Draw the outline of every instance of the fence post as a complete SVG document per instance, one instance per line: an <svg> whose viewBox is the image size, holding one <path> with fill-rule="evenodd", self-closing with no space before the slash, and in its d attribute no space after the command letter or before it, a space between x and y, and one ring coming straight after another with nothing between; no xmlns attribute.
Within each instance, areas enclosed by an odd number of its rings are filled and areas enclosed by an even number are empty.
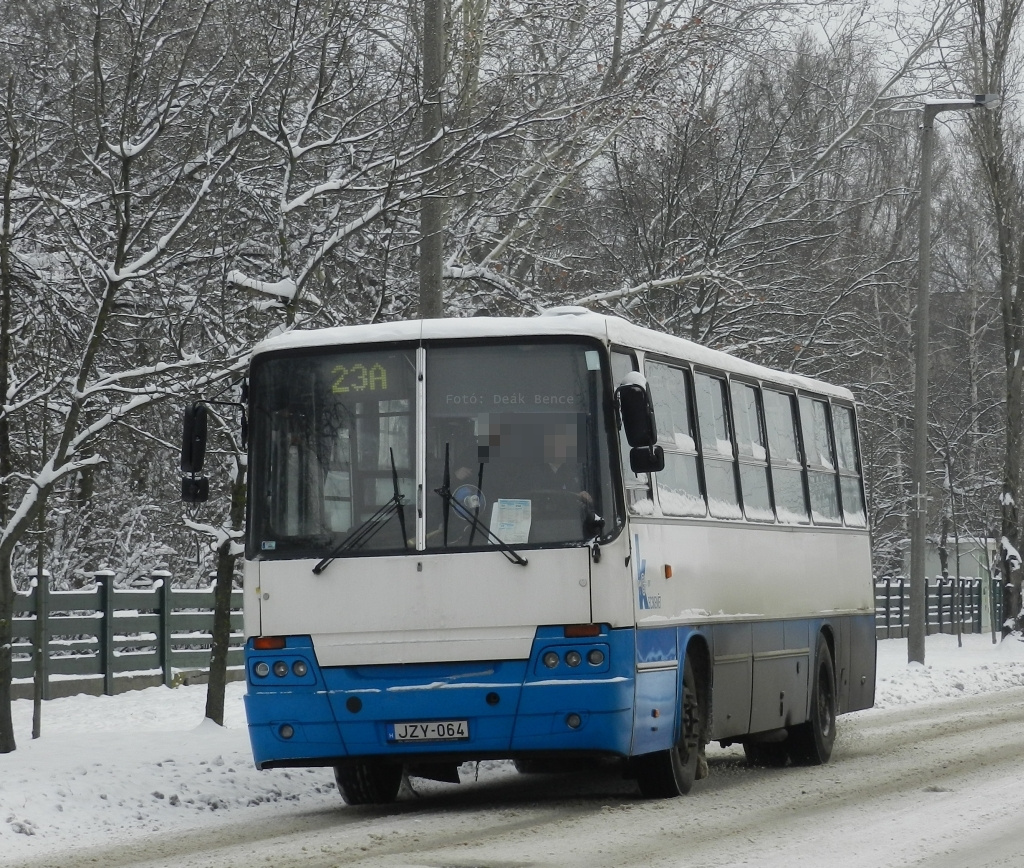
<svg viewBox="0 0 1024 868"><path fill-rule="evenodd" d="M900 590L900 617L899 621L900 625L900 638L904 638L906 635L905 618L905 581L903 577L898 578Z"/></svg>
<svg viewBox="0 0 1024 868"><path fill-rule="evenodd" d="M891 581L889 577L885 577L880 581L884 589L885 609L884 615L885 621L885 634L886 638L890 638L891 608L890 602L891 592ZM876 583L876 595L878 586ZM877 602L876 609L877 611Z"/></svg>
<svg viewBox="0 0 1024 868"><path fill-rule="evenodd" d="M992 644L997 644L997 636L1001 634L1002 626L1002 577L990 578L990 592L992 616Z"/></svg>
<svg viewBox="0 0 1024 868"><path fill-rule="evenodd" d="M151 574L159 597L159 622L158 635L159 661L165 686L169 687L173 686L173 671L171 658L172 644L171 617L172 611L171 588L171 572L164 570L153 570Z"/></svg>
<svg viewBox="0 0 1024 868"><path fill-rule="evenodd" d="M49 604L49 583L50 575L48 570L43 570L42 576L35 575L35 663L34 671L35 681L34 696L43 701L50 699L50 688L48 676L49 648L48 614Z"/></svg>
<svg viewBox="0 0 1024 868"><path fill-rule="evenodd" d="M99 595L102 626L98 633L100 666L104 683L104 695L114 695L114 582L115 572L108 570L98 570L94 575Z"/></svg>

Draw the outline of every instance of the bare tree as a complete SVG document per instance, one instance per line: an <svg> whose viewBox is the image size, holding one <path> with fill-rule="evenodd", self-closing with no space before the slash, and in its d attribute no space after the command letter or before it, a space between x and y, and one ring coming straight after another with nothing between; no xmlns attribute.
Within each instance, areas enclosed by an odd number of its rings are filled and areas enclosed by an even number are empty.
<svg viewBox="0 0 1024 868"><path fill-rule="evenodd" d="M1022 163L1024 148L1016 115L1002 107L973 120L975 149L982 167L994 216L995 243L998 260L998 295L1001 313L1005 378L1005 446L1002 484L999 499L1001 516L1000 547L1004 585L1004 614L1003 635L1024 630L1021 590L1024 567L1020 553L1024 515L1019 505L1024 483L1024 301L1024 179ZM973 25L969 75L981 92L1000 94L1023 79L1017 45L1020 33L1021 0L973 0Z"/></svg>
<svg viewBox="0 0 1024 868"><path fill-rule="evenodd" d="M0 346L8 347L2 387L9 398L0 416L0 616L0 753L15 749L10 713L10 679L12 558L50 496L63 481L103 462L102 437L115 425L172 394L195 389L199 383L239 364L239 354L228 349L212 368L210 361L158 337L154 322L170 323L187 312L193 287L181 284L180 270L201 244L197 221L245 139L247 113L235 114L234 81L213 75L223 61L206 43L218 29L211 2L164 4L153 9L121 0L73 10L43 21L51 31L40 37L33 14L19 19L29 37L12 54L8 119L19 118L30 133L9 128L4 143L8 172L23 191L5 201L5 219L23 228L5 236L10 276L20 270L34 278L42 300L61 313L67 346L45 379L36 368L19 329L22 312L7 283L8 318L0 317ZM52 423L49 453L35 456L11 443L20 416L46 404ZM151 340L135 340L140 330L151 332ZM34 150L25 158L23 147L27 141Z"/></svg>

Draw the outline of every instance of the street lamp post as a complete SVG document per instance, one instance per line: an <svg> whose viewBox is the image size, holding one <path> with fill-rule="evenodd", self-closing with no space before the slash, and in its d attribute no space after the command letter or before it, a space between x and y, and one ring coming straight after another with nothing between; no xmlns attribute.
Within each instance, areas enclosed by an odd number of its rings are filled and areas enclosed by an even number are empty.
<svg viewBox="0 0 1024 868"><path fill-rule="evenodd" d="M929 298L931 263L931 198L934 119L938 113L950 111L966 111L979 108L995 108L1001 99L996 94L984 94L968 99L926 100L923 105L919 231L919 270L915 324L915 365L914 428L910 536L911 543L909 637L908 642L908 662L924 663L927 610L926 577L924 568L927 521L927 430L929 362Z"/></svg>

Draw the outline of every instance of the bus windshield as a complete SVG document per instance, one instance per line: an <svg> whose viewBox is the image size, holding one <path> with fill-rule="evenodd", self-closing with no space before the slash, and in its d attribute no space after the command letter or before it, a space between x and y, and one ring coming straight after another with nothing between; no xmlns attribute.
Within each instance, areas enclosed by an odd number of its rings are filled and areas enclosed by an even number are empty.
<svg viewBox="0 0 1024 868"><path fill-rule="evenodd" d="M607 388L596 344L531 342L427 347L419 405L417 400L417 348L356 348L325 352L258 357L253 367L250 390L252 478L247 554L264 559L361 555L529 545L578 545L616 531L610 445L615 443L606 418Z"/></svg>
<svg viewBox="0 0 1024 868"><path fill-rule="evenodd" d="M603 383L599 351L583 344L520 343L471 347L439 347L428 351L427 408L427 549L490 545L483 527L507 544L572 544L587 540L612 529L608 511L612 504L608 427L604 418Z"/></svg>

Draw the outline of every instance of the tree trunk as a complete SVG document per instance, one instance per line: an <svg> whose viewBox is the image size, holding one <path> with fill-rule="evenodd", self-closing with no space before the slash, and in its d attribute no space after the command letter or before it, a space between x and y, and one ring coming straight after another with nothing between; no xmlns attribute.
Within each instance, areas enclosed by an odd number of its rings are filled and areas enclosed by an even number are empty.
<svg viewBox="0 0 1024 868"><path fill-rule="evenodd" d="M1003 636L1022 630L1021 603L1021 513L1018 506L1021 490L1022 451L1024 447L1024 285L1024 245L1020 242L1024 227L1024 212L1021 207L1024 183L1018 169L1016 139L1005 131L1002 109L984 112L973 127L977 149L985 173L994 213L999 267L999 286L1003 333L1006 397L1006 436L1001 498L1000 556L1003 584ZM1018 33L1018 22L1022 5L1020 0L1001 0L993 4L996 15L990 15L986 0L974 0L973 6L976 44L972 45L973 80L981 85L977 92L1004 93Z"/></svg>
<svg viewBox="0 0 1024 868"><path fill-rule="evenodd" d="M16 748L16 743L11 710L13 618L14 590L10 558L4 556L0 562L0 754L13 752Z"/></svg>
<svg viewBox="0 0 1024 868"><path fill-rule="evenodd" d="M230 647L231 629L231 597L237 554L232 552L234 539L229 538L220 545L217 552L217 565L214 598L214 623L205 716L223 727L224 720L225 693L227 678L227 658ZM231 504L229 518L231 529L236 531L241 529L244 521L246 493L246 469L243 461L237 457L231 487Z"/></svg>
<svg viewBox="0 0 1024 868"><path fill-rule="evenodd" d="M2 200L3 221L0 225L0 388L6 396L10 392L12 344L12 307L14 292L14 276L12 270L12 233L13 189L20 157L19 139L14 107L14 83L12 78L8 83L5 113L7 131L10 136L9 158L3 178ZM14 588L10 554L5 550L0 552L0 753L12 752L16 748L11 711L11 703ZM11 497L7 482L13 470L10 430L10 415L5 411L0 411L0 478L6 481L0 484L0 523L6 525L10 517Z"/></svg>
<svg viewBox="0 0 1024 868"><path fill-rule="evenodd" d="M1000 547L1003 582L1003 618L1002 633L1004 637L1013 632L1021 632L1024 627L1021 615L1022 600L1021 596L1022 566L1020 554L1021 540L1021 513L1017 501L1021 493L1021 451L1024 446L1024 381L1020 361L1016 358L1024 347L1024 341L1020 338L1021 325L1019 320L1015 328L1006 327L1007 333L1016 332L1016 338L1008 334L1006 388L1006 451L1003 488L1001 500L1001 534ZM1024 290L1024 286L1017 285L1017 294ZM1008 351L1013 344L1017 345L1014 353Z"/></svg>

